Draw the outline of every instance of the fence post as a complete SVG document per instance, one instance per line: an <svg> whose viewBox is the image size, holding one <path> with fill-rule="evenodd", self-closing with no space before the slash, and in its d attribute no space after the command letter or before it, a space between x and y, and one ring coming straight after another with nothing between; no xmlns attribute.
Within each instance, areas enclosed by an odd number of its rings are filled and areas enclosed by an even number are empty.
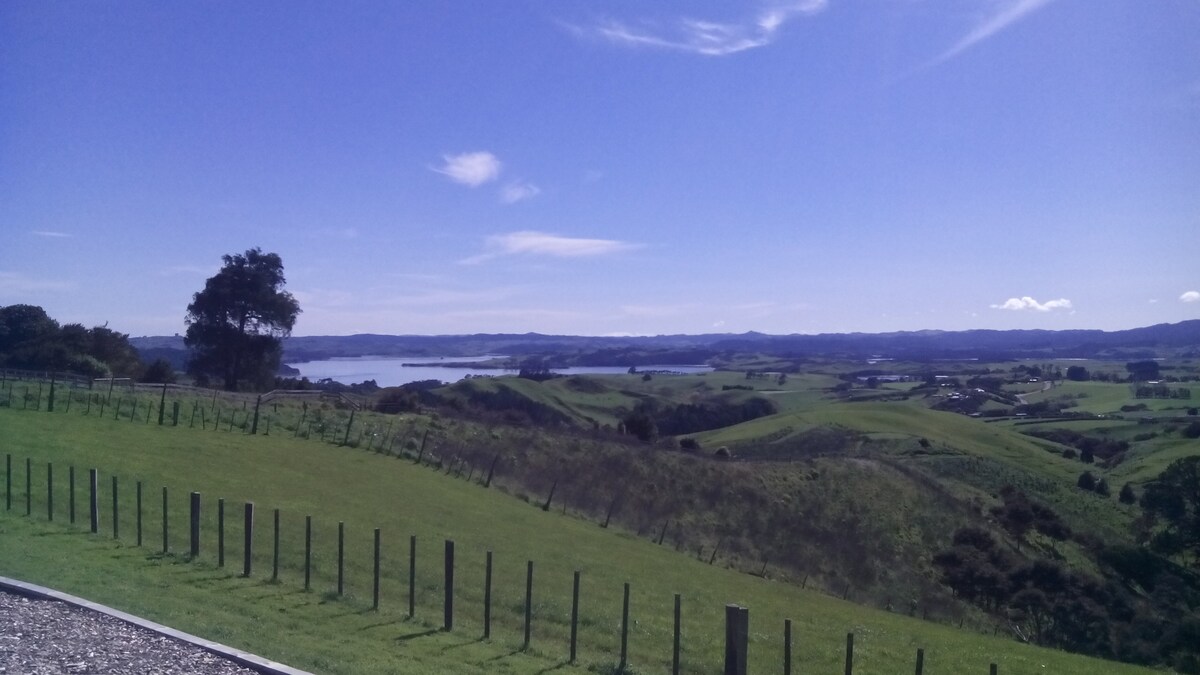
<svg viewBox="0 0 1200 675"><path fill-rule="evenodd" d="M681 594L676 593L674 596L674 617L673 640L672 675L679 675L680 667L681 627Z"/></svg>
<svg viewBox="0 0 1200 675"><path fill-rule="evenodd" d="M747 675L748 624L748 609L730 603L726 608L726 640L724 674L729 675Z"/></svg>
<svg viewBox="0 0 1200 675"><path fill-rule="evenodd" d="M997 675L998 671L998 667L996 663L991 663L989 669L990 675Z"/></svg>
<svg viewBox="0 0 1200 675"><path fill-rule="evenodd" d="M853 669L854 634L851 632L847 634L846 641L845 664L845 675L852 675Z"/></svg>
<svg viewBox="0 0 1200 675"><path fill-rule="evenodd" d="M261 394L257 396L255 410L254 411L252 427L250 432L252 436L257 434L259 418L259 411L262 398Z"/></svg>
<svg viewBox="0 0 1200 675"><path fill-rule="evenodd" d="M784 675L792 675L792 619L784 619Z"/></svg>
<svg viewBox="0 0 1200 675"><path fill-rule="evenodd" d="M174 401L172 411L172 426L177 428L179 421L180 401Z"/></svg>
<svg viewBox="0 0 1200 675"><path fill-rule="evenodd" d="M530 647L531 635L532 601L533 574L534 564L530 559L527 563L526 585L524 615L524 637L522 649L526 650Z"/></svg>
<svg viewBox="0 0 1200 675"><path fill-rule="evenodd" d="M160 402L158 420L158 425L161 426L164 424L165 405L165 396L167 388L167 384L163 382Z"/></svg>
<svg viewBox="0 0 1200 675"><path fill-rule="evenodd" d="M225 565L225 502L224 498L218 498L218 505L218 567L223 568Z"/></svg>
<svg viewBox="0 0 1200 675"><path fill-rule="evenodd" d="M337 569L337 593L340 598L344 593L344 522L339 520L338 527Z"/></svg>
<svg viewBox="0 0 1200 675"><path fill-rule="evenodd" d="M577 634L579 603L580 583L580 571L576 570L573 575L572 598L570 633L570 646L569 663L574 665L577 653Z"/></svg>
<svg viewBox="0 0 1200 675"><path fill-rule="evenodd" d="M12 456L9 452L6 456L6 510L10 511L12 503Z"/></svg>
<svg viewBox="0 0 1200 675"><path fill-rule="evenodd" d="M923 675L924 655L923 648L917 648L916 660L915 675Z"/></svg>
<svg viewBox="0 0 1200 675"><path fill-rule="evenodd" d="M244 506L244 523L243 576L247 578L251 576L252 570L253 533L254 513L254 504L251 502L246 502Z"/></svg>
<svg viewBox="0 0 1200 675"><path fill-rule="evenodd" d="M374 533L374 564L373 587L373 609L378 611L380 603L380 563L381 541L381 532L380 528L375 528Z"/></svg>
<svg viewBox="0 0 1200 675"><path fill-rule="evenodd" d="M627 666L628 648L629 606L630 588L630 583L625 581L623 589L622 622L619 671L623 672Z"/></svg>
<svg viewBox="0 0 1200 675"><path fill-rule="evenodd" d="M69 493L68 497L69 513L69 523L74 525L76 520L75 480L75 470L73 465L70 464L68 474L68 485ZM9 490L11 493L11 485ZM11 462L10 467L11 470Z"/></svg>
<svg viewBox="0 0 1200 675"><path fill-rule="evenodd" d="M168 532L169 534L168 488L163 485L162 492L162 552L165 556L169 551L169 543Z"/></svg>
<svg viewBox="0 0 1200 675"><path fill-rule="evenodd" d="M415 615L415 591L416 555L417 539L415 535L410 535L409 568L409 577L408 581L409 589L409 594L408 598L409 602L408 612L408 616L411 620Z"/></svg>
<svg viewBox="0 0 1200 675"><path fill-rule="evenodd" d="M89 501L90 507L90 530L92 534L98 534L98 478L96 469L89 469L89 481L90 497Z"/></svg>
<svg viewBox="0 0 1200 675"><path fill-rule="evenodd" d="M452 630L453 626L453 602L454 580L454 540L445 539L444 558L444 630L448 632Z"/></svg>
<svg viewBox="0 0 1200 675"><path fill-rule="evenodd" d="M142 546L143 542L143 486L142 481L137 481L135 489L136 515L136 538L137 546Z"/></svg>
<svg viewBox="0 0 1200 675"><path fill-rule="evenodd" d="M53 521L54 514L53 501L54 492L53 489L53 465L49 461L47 464L47 511L48 521Z"/></svg>
<svg viewBox="0 0 1200 675"><path fill-rule="evenodd" d="M311 587L311 564L312 542L312 515L306 515L305 524L305 547L304 570L304 590L309 591Z"/></svg>
<svg viewBox="0 0 1200 675"><path fill-rule="evenodd" d="M26 462L26 516L31 516L32 512L32 468L31 459L27 457Z"/></svg>
<svg viewBox="0 0 1200 675"><path fill-rule="evenodd" d="M277 582L279 574L280 548L280 510L276 507L273 512L273 549L272 582Z"/></svg>
<svg viewBox="0 0 1200 675"><path fill-rule="evenodd" d="M118 498L118 479L115 475L111 477L112 489L112 519L113 539L119 539L119 521Z"/></svg>
<svg viewBox="0 0 1200 675"><path fill-rule="evenodd" d="M193 560L199 556L200 548L200 528L201 506L201 494L194 491L190 493L190 556Z"/></svg>
<svg viewBox="0 0 1200 675"><path fill-rule="evenodd" d="M484 598L484 620L483 635L484 639L490 638L491 611L492 587L493 553L490 549L486 553L485 581Z"/></svg>

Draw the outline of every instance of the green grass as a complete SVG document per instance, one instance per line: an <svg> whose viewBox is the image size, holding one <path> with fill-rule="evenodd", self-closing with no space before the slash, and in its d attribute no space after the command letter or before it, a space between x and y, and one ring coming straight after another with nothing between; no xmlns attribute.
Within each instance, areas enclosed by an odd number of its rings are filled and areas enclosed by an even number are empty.
<svg viewBox="0 0 1200 675"><path fill-rule="evenodd" d="M751 608L751 666L757 673L779 669L783 618L793 618L798 672L839 672L846 631L856 633L856 673L891 673L909 670L917 646L925 648L927 673L986 672L988 662L998 662L1001 673L1133 673L1150 671L1037 648L858 606L782 583L731 572L593 523L537 509L505 495L407 461L277 434L267 437L163 427L67 414L0 409L0 435L15 461L13 510L0 513L0 572L84 596L302 668L331 673L441 672L536 672L559 667L566 658L571 572L582 571L581 663L601 671L617 663L621 583L633 584L630 664L635 672L662 672L669 664L673 592L684 596L684 667L689 672L715 671L721 661L724 604L735 602ZM72 527L66 523L66 466L76 466L80 514L83 510L86 468L100 469L101 534L83 534L84 516ZM457 542L456 626L452 634L440 633L441 548L446 537ZM199 560L184 562L186 493L199 490L204 498L203 546ZM241 551L240 504L249 500L258 504L253 577L238 578ZM525 561L536 561L533 648L527 655L519 650ZM480 642L484 551L496 554L493 640ZM382 611L369 611L371 530L377 526L384 532ZM348 596L334 595L333 552L337 521L347 524ZM302 592L303 517L314 515L317 569L312 593ZM418 536L417 619L405 619L408 535ZM265 582L270 570L270 512L282 509L282 570L279 584ZM226 498L228 559L224 570L215 566L215 497ZM134 546L133 487L138 479L145 485L146 544ZM159 555L161 486L170 488L171 555ZM55 522L46 523L45 468L49 461L55 466ZM120 540L111 539L111 477L120 478ZM24 517L24 457L33 457L32 518ZM886 410L858 419L865 425L886 421Z"/></svg>

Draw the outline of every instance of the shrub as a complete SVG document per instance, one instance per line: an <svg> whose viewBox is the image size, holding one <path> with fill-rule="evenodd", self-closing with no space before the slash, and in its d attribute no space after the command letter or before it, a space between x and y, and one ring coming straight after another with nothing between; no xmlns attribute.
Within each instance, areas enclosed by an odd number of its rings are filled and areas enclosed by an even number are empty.
<svg viewBox="0 0 1200 675"><path fill-rule="evenodd" d="M1084 472L1079 477L1077 481L1077 486L1082 489L1090 491L1094 491L1096 487L1096 478L1089 472Z"/></svg>
<svg viewBox="0 0 1200 675"><path fill-rule="evenodd" d="M719 446L714 453L714 457L721 459L730 459L732 456L730 450L725 446Z"/></svg>

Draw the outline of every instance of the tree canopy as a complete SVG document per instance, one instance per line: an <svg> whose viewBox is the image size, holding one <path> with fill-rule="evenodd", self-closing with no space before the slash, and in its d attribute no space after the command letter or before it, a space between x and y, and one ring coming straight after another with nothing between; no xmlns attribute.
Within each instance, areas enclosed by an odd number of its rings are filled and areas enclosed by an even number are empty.
<svg viewBox="0 0 1200 675"><path fill-rule="evenodd" d="M18 304L0 307L0 366L25 369L67 371L94 377L113 375L125 377L137 377L143 368L137 352L129 343L127 335L99 326L88 329L80 324L60 325L39 306Z"/></svg>
<svg viewBox="0 0 1200 675"><path fill-rule="evenodd" d="M276 253L266 253L256 247L242 254L224 255L222 270L207 280L203 290L195 294L187 309L185 343L191 351L187 370L202 384L213 378L221 379L226 390L262 388L271 384L278 368L282 352L282 339L290 334L300 310L298 302L286 290L282 259Z"/></svg>
<svg viewBox="0 0 1200 675"><path fill-rule="evenodd" d="M1151 517L1165 521L1166 528L1155 535L1151 542L1152 547L1162 553L1169 555L1190 552L1193 561L1200 561L1200 456L1192 456L1176 460L1155 480L1147 484L1140 501L1143 511Z"/></svg>

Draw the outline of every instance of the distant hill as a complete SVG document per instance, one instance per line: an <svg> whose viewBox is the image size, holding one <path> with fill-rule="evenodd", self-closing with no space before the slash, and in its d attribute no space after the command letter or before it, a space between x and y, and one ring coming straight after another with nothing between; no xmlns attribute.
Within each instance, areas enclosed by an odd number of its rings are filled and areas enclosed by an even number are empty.
<svg viewBox="0 0 1200 675"><path fill-rule="evenodd" d="M593 365L691 364L726 353L759 353L793 358L816 357L860 358L875 357L916 360L976 358L982 360L1018 358L1084 358L1137 359L1171 354L1200 355L1200 319L1118 331L1084 330L1010 330L924 331L877 333L767 335L762 333L640 336L618 337L543 335L539 333L450 335L433 336L360 334L345 336L309 336L288 338L284 344L284 361L295 362L368 355L389 356L471 356L501 354L512 356L553 355L566 362ZM167 357L176 352L173 362L181 360L184 349L182 336L135 337L129 340L141 353Z"/></svg>

